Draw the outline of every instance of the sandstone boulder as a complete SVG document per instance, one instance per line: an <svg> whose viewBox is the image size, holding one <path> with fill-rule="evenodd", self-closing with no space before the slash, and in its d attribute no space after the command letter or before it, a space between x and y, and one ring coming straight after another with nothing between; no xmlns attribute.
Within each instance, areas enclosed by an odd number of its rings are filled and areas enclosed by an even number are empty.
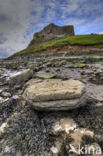
<svg viewBox="0 0 103 156"><path fill-rule="evenodd" d="M85 92L85 87L83 83L77 80L72 80L72 79L64 81L59 79L55 79L37 80L33 79L29 81L27 87L24 92L23 95L24 99L34 106L35 109L40 110L66 110L73 109L86 104L87 98Z"/></svg>
<svg viewBox="0 0 103 156"><path fill-rule="evenodd" d="M17 74L11 77L10 76L9 83L11 85L19 84L28 80L33 76L33 71L29 69L26 69Z"/></svg>

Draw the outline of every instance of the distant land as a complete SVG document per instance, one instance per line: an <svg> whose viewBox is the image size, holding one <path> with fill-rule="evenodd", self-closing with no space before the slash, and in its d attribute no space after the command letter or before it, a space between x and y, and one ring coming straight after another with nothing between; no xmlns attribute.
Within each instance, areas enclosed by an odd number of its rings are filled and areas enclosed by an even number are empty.
<svg viewBox="0 0 103 156"><path fill-rule="evenodd" d="M81 51L82 52L88 52L88 53L92 51L98 52L103 51L103 34L95 34L79 35L75 35L74 25L63 26L61 27L56 25L52 23L48 25L44 28L44 29L39 32L38 32L33 35L33 39L30 43L27 48L14 54L11 56L10 57L20 56L23 55L23 56L28 55L36 55L34 56L56 53L61 53L61 51L65 53L67 53L67 52L72 54L77 53Z"/></svg>

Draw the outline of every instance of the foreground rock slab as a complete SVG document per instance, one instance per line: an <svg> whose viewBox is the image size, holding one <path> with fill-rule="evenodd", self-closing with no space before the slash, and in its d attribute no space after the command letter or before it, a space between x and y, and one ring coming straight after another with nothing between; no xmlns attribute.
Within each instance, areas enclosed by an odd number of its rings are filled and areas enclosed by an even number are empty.
<svg viewBox="0 0 103 156"><path fill-rule="evenodd" d="M80 81L71 79L69 80L64 81L60 79L55 79L37 80L33 79L29 81L27 87L24 92L23 95L24 99L29 103L34 106L35 109L40 110L67 110L72 109L85 105L87 101L86 91L85 89L85 85L81 82Z"/></svg>

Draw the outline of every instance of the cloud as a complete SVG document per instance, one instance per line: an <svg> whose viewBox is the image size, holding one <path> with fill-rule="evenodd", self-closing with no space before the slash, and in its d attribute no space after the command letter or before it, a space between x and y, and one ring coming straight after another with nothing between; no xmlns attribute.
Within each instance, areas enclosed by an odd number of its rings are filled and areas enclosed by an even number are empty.
<svg viewBox="0 0 103 156"><path fill-rule="evenodd" d="M103 34L103 30L102 32L99 32L99 34Z"/></svg>
<svg viewBox="0 0 103 156"><path fill-rule="evenodd" d="M101 31L97 34L103 34L103 31Z"/></svg>
<svg viewBox="0 0 103 156"><path fill-rule="evenodd" d="M27 29L28 31L30 20L29 22L30 12L30 1L28 0L9 0L3 1L5 0L0 0L0 34L2 34L2 38L7 40L4 41L6 42L1 41L1 38L0 41L3 43L1 44L0 45L0 51L2 52L2 56L0 52L0 55L1 57L7 53L6 56L24 48L25 48L28 42L28 39L24 37L26 35ZM4 50L5 48L5 52Z"/></svg>
<svg viewBox="0 0 103 156"><path fill-rule="evenodd" d="M38 0L38 2L35 0L33 2L33 9L35 13L34 16L32 16L34 20L31 21L33 21L32 24L36 26L31 29L35 32L40 30L45 26L51 22L54 22L55 24L62 25L66 25L73 24L75 27L76 34L83 33L90 33L94 32L95 33L99 32L103 24L103 11L102 7L103 5L103 1L101 0L79 0L63 0L65 1L60 0L54 1L56 0L42 0L44 1ZM36 10L35 8L36 6ZM38 10L40 11L37 11Z"/></svg>
<svg viewBox="0 0 103 156"><path fill-rule="evenodd" d="M5 48L0 48L0 56L3 56L0 58L3 58L8 57L8 50L7 52ZM11 50L10 53L9 54L11 54Z"/></svg>
<svg viewBox="0 0 103 156"><path fill-rule="evenodd" d="M4 44L5 43L7 39L2 35L4 34L0 34L0 44Z"/></svg>

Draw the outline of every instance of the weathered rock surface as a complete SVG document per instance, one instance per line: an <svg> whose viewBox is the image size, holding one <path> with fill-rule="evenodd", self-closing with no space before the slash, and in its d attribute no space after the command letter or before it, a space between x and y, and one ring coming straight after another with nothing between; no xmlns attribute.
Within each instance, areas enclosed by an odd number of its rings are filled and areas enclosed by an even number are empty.
<svg viewBox="0 0 103 156"><path fill-rule="evenodd" d="M38 80L32 79L27 83L27 87L24 92L23 96L29 103L33 105L35 109L42 110L64 110L73 109L86 104L87 98L85 94L85 87L83 83L77 80L72 80L72 79L64 81L63 81L59 79L54 79L42 80Z"/></svg>
<svg viewBox="0 0 103 156"><path fill-rule="evenodd" d="M52 133L53 135L57 135L57 137L60 133L64 132L68 134L71 132L69 131L72 131L76 129L77 127L77 125L72 118L68 117L60 119L60 121L56 122L52 127Z"/></svg>
<svg viewBox="0 0 103 156"><path fill-rule="evenodd" d="M3 92L0 94L4 97L11 97L11 94L8 92Z"/></svg>
<svg viewBox="0 0 103 156"><path fill-rule="evenodd" d="M57 37L70 36L74 35L74 27L72 25L64 26L61 27L56 25L52 23L48 25L43 29L43 30L38 33L36 33L34 34L34 38L40 37L43 36L49 38Z"/></svg>
<svg viewBox="0 0 103 156"><path fill-rule="evenodd" d="M39 44L38 43L38 42L42 42L47 41L51 39L64 37L69 36L74 36L75 34L74 30L74 26L72 25L62 26L58 26L52 23L48 25L44 28L44 29L39 32L35 33L33 37L33 40L30 42L29 47L33 45Z"/></svg>
<svg viewBox="0 0 103 156"><path fill-rule="evenodd" d="M56 75L52 73L39 73L35 74L35 77L39 78L46 79L54 78Z"/></svg>
<svg viewBox="0 0 103 156"><path fill-rule="evenodd" d="M26 81L30 79L33 75L33 71L29 69L26 69L22 71L16 75L15 75L11 77L10 76L9 83L11 85L18 84Z"/></svg>

